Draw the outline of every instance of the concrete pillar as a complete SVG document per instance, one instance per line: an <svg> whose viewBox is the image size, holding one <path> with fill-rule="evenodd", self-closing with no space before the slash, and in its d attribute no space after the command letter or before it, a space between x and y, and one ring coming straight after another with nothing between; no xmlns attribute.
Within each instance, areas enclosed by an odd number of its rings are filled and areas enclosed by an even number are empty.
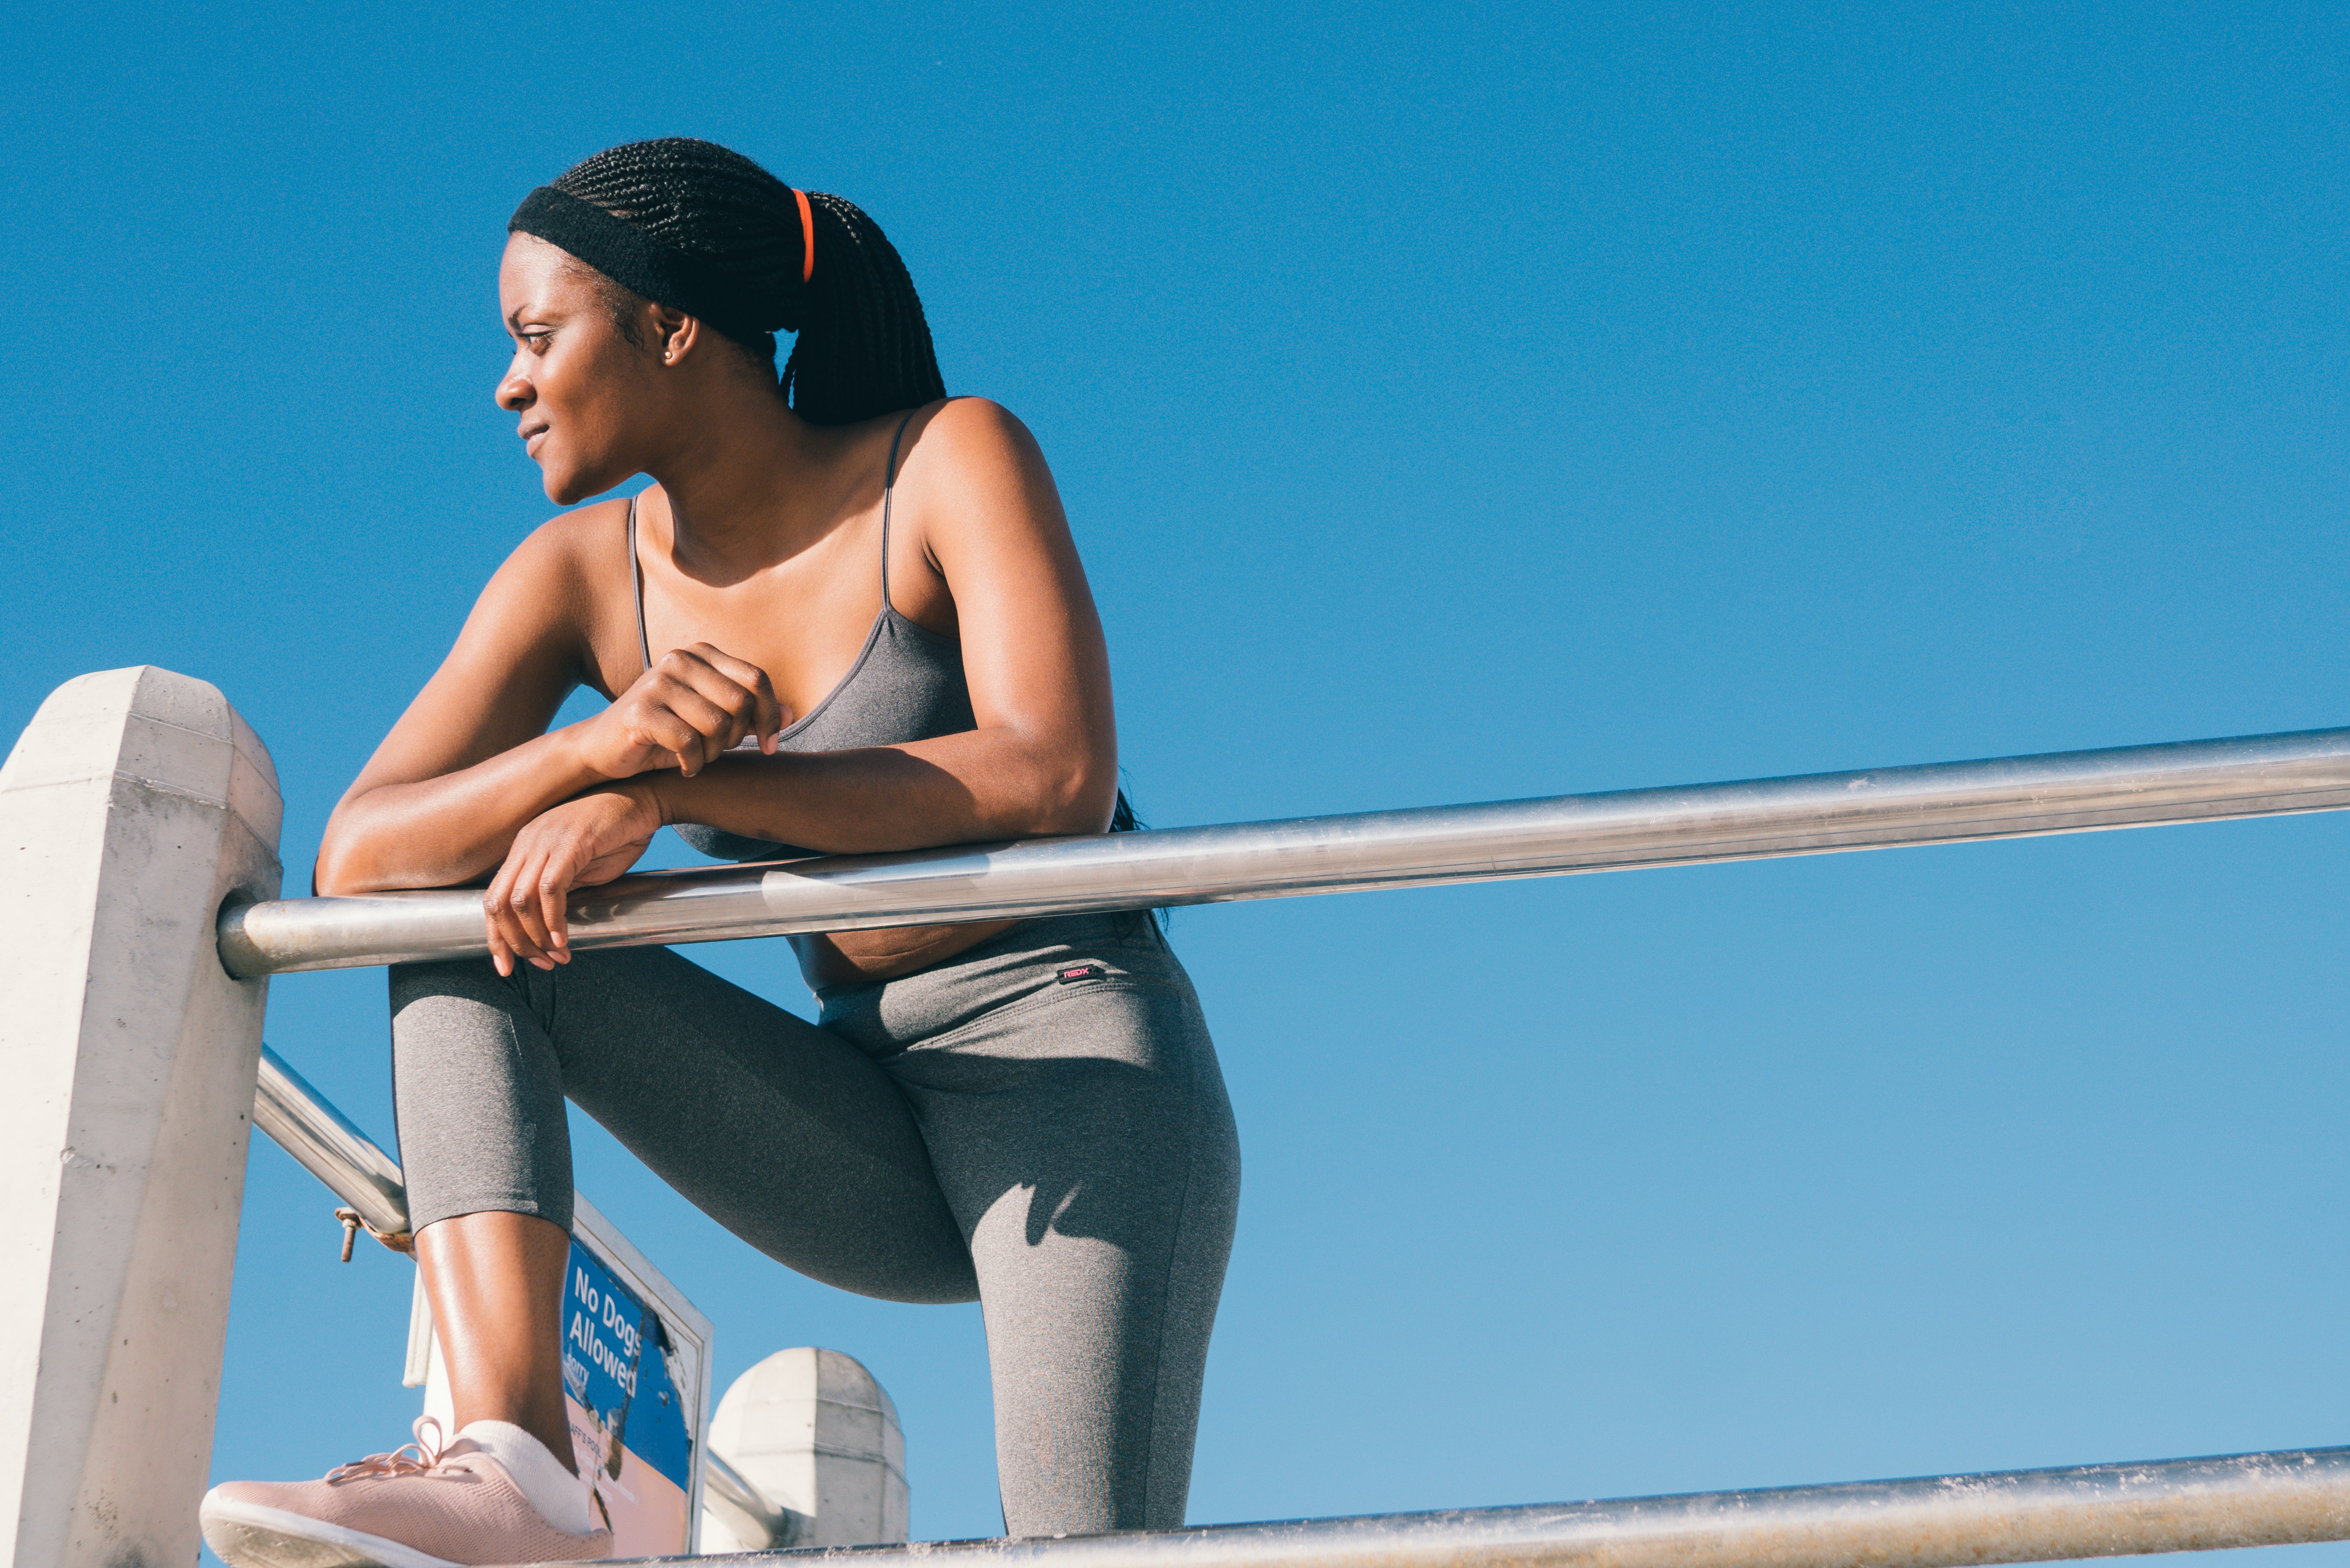
<svg viewBox="0 0 2350 1568"><path fill-rule="evenodd" d="M710 1428L710 1446L777 1507L792 1514L790 1538L773 1544L797 1548L907 1542L910 1497L904 1474L904 1442L894 1404L868 1370L854 1358L835 1351L798 1347L775 1353L734 1381L720 1403ZM704 1551L726 1521L713 1511L704 1514Z"/></svg>
<svg viewBox="0 0 2350 1568"><path fill-rule="evenodd" d="M0 1513L13 1568L185 1568L198 1553L197 1511L209 1466L263 1016L265 982L232 981L217 961L213 919L224 898L277 895L280 797L267 750L212 685L149 666L80 676L49 696L0 770Z"/></svg>

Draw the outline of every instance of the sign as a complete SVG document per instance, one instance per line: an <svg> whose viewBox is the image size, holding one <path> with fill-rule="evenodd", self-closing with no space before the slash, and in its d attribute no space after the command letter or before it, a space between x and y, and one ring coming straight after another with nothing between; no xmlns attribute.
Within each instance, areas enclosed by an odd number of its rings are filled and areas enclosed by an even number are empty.
<svg viewBox="0 0 2350 1568"><path fill-rule="evenodd" d="M708 1321L584 1198L576 1198L573 1234L558 1323L566 1403L577 1469L590 1490L592 1515L613 1531L615 1557L680 1556L698 1550L712 1329ZM447 1375L434 1337L431 1308L419 1279L413 1297L407 1384L426 1388L425 1411L455 1431Z"/></svg>
<svg viewBox="0 0 2350 1568"><path fill-rule="evenodd" d="M563 1313L562 1368L577 1467L590 1484L596 1514L613 1531L615 1556L676 1555L688 1550L692 1512L693 1439L673 1365L678 1353L662 1323L588 1248L574 1239Z"/></svg>

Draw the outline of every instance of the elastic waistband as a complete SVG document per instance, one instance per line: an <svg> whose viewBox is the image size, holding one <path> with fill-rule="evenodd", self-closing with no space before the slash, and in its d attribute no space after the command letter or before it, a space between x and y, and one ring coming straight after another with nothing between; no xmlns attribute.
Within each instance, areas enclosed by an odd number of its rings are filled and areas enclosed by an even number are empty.
<svg viewBox="0 0 2350 1568"><path fill-rule="evenodd" d="M1149 913L1077 915L1031 919L931 968L894 979L824 989L817 993L820 1025L877 1057L894 1054L931 1037L960 1027L996 1008L1050 989L1128 981L1189 984L1188 978Z"/></svg>

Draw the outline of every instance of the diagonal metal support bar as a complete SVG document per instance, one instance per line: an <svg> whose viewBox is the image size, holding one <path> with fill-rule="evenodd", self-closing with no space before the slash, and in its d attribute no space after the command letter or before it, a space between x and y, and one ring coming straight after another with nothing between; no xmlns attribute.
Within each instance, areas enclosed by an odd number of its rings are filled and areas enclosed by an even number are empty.
<svg viewBox="0 0 2350 1568"><path fill-rule="evenodd" d="M2350 805L2350 730L2333 730L1580 795L635 875L573 895L571 946L578 950L1284 897L1840 852L2342 809ZM219 925L223 963L236 976L479 955L486 951L477 891L450 889L256 903L224 911Z"/></svg>
<svg viewBox="0 0 2350 1568"><path fill-rule="evenodd" d="M326 1101L271 1048L263 1044L253 1113L254 1123L353 1210L372 1231L387 1236L408 1231L409 1223L403 1173L396 1161L330 1103Z"/></svg>
<svg viewBox="0 0 2350 1568"><path fill-rule="evenodd" d="M1573 1503L1233 1525L1071 1538L959 1542L760 1553L728 1559L743 1565L847 1557L872 1568L918 1560L942 1567L957 1563L1032 1568L1945 1568L2350 1539L2350 1449L2325 1449Z"/></svg>

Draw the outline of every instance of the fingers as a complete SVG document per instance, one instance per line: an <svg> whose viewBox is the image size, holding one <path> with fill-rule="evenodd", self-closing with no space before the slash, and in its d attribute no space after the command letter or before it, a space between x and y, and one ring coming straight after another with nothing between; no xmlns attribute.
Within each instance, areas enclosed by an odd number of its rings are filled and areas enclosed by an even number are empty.
<svg viewBox="0 0 2350 1568"><path fill-rule="evenodd" d="M681 705L678 710L704 734L708 747L705 762L728 750L746 735L764 735L758 725L777 709L764 672L703 642L690 649L675 649L665 663L674 659L673 674L685 690L708 709L689 711ZM716 725L704 722L703 715L714 709L720 720Z"/></svg>
<svg viewBox="0 0 2350 1568"><path fill-rule="evenodd" d="M501 976L510 976L514 971L516 955L501 922L501 914L505 898L505 891L511 883L515 868L510 851L507 862L502 866L483 895L485 932L494 966Z"/></svg>
<svg viewBox="0 0 2350 1568"><path fill-rule="evenodd" d="M519 867L511 858L483 895L483 902L486 937L494 967L501 976L512 976L518 962L535 962L544 969L543 955L535 950L522 931L511 909L511 891Z"/></svg>
<svg viewBox="0 0 2350 1568"><path fill-rule="evenodd" d="M733 745L744 731L735 712L681 682L660 691L661 711L649 717L648 736L678 758L688 777Z"/></svg>
<svg viewBox="0 0 2350 1568"><path fill-rule="evenodd" d="M551 867L546 858L534 857L536 863L526 862L511 892L506 909L509 918L534 951L532 961L545 969L562 957L543 917L543 888Z"/></svg>
<svg viewBox="0 0 2350 1568"><path fill-rule="evenodd" d="M519 961L545 970L569 961L567 898L575 886L620 876L636 859L661 824L658 803L646 788L621 788L590 793L546 812L522 829L482 898L490 957L500 976L511 976Z"/></svg>
<svg viewBox="0 0 2350 1568"><path fill-rule="evenodd" d="M551 863L542 869L536 887L536 925L546 933L546 950L560 961L568 961L567 902L571 878L567 871L558 872L558 868Z"/></svg>
<svg viewBox="0 0 2350 1568"><path fill-rule="evenodd" d="M607 779L623 779L672 762L689 777L750 736L764 753L773 753L790 718L764 670L704 642L689 649L671 649L643 673L609 708L582 727L586 761Z"/></svg>
<svg viewBox="0 0 2350 1568"><path fill-rule="evenodd" d="M500 975L512 975L518 961L544 970L551 969L559 957L549 950L543 925L535 929L536 909L536 877L529 877L525 863L511 860L484 896L485 927L493 961Z"/></svg>
<svg viewBox="0 0 2350 1568"><path fill-rule="evenodd" d="M578 851L568 832L543 826L544 819L523 833L484 896L484 920L493 962L501 975L511 975L518 960L545 971L568 960L566 903Z"/></svg>
<svg viewBox="0 0 2350 1568"><path fill-rule="evenodd" d="M735 658L707 643L699 643L690 651L716 673L750 696L749 712L729 709L745 719L744 729L733 738L738 742L743 733L755 737L763 753L773 753L775 738L786 723L784 711L765 671L757 666Z"/></svg>
<svg viewBox="0 0 2350 1568"><path fill-rule="evenodd" d="M748 735L755 736L763 752L774 750L774 738L783 727L782 707L764 671L704 642L690 649L672 649L641 680L637 692L643 700L632 720L643 742L672 753L689 776Z"/></svg>

